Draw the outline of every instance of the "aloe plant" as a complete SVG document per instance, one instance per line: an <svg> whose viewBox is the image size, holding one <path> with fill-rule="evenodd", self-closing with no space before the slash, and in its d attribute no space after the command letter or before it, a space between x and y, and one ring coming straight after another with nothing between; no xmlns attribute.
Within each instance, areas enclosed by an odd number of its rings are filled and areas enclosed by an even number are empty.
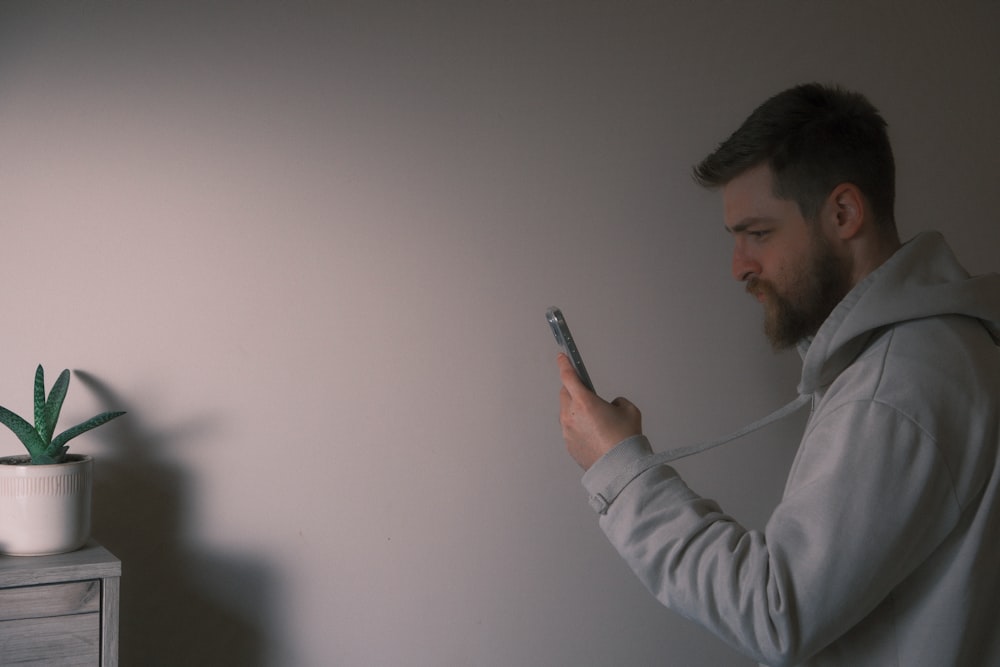
<svg viewBox="0 0 1000 667"><path fill-rule="evenodd" d="M123 412L104 412L53 437L54 432L67 391L70 377L69 369L63 370L46 398L43 367L39 365L36 371L34 386L34 426L24 419L0 405L0 422L12 430L28 450L32 464L50 464L64 462L68 448L66 443L70 440L126 413Z"/></svg>

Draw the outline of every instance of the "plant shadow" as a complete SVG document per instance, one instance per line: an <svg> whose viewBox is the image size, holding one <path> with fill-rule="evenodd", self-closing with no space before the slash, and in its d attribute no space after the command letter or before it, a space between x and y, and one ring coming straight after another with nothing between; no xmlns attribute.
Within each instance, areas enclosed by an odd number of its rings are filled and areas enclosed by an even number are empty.
<svg viewBox="0 0 1000 667"><path fill-rule="evenodd" d="M269 616L276 607L274 577L265 563L248 555L206 551L203 543L193 544L188 525L199 509L191 506L194 493L192 475L163 455L184 440L203 437L212 427L210 420L196 420L165 433L144 424L142 413L93 375L78 369L75 374L109 410L126 410L128 415L93 432L91 437L102 444L102 451L95 459L92 536L122 561L121 603L119 649L121 665L202 665L252 667L268 665L269 635L278 625Z"/></svg>

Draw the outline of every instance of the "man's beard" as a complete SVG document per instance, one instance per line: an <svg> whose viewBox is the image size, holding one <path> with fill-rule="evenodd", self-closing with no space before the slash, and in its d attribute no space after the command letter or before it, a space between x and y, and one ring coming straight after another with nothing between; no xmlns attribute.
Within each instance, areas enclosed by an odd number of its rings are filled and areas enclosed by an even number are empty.
<svg viewBox="0 0 1000 667"><path fill-rule="evenodd" d="M747 291L752 294L763 294L765 307L764 332L775 350L787 349L807 337L813 336L850 289L849 278L846 266L836 257L823 238L817 232L813 249L813 258L806 258L797 265L790 277L790 289L784 294L779 294L772 283L758 278L751 278L747 283Z"/></svg>

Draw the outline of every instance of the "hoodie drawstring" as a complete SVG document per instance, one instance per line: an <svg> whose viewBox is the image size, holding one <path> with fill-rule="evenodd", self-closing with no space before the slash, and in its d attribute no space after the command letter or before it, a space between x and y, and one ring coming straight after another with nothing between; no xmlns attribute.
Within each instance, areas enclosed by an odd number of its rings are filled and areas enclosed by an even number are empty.
<svg viewBox="0 0 1000 667"><path fill-rule="evenodd" d="M612 503L626 486L637 477L651 468L695 454L700 453L739 438L760 429L797 411L810 402L811 395L803 394L772 413L721 438L688 446L676 448L637 460L627 467L600 493L594 494L590 499L591 506L600 514L605 514Z"/></svg>

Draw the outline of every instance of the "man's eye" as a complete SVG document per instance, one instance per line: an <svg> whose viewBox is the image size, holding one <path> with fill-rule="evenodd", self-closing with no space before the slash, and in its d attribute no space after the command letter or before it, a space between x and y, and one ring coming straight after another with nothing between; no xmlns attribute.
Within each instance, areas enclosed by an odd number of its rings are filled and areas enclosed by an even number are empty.
<svg viewBox="0 0 1000 667"><path fill-rule="evenodd" d="M747 232L750 236L758 240L765 238L770 232L770 230L755 230Z"/></svg>

